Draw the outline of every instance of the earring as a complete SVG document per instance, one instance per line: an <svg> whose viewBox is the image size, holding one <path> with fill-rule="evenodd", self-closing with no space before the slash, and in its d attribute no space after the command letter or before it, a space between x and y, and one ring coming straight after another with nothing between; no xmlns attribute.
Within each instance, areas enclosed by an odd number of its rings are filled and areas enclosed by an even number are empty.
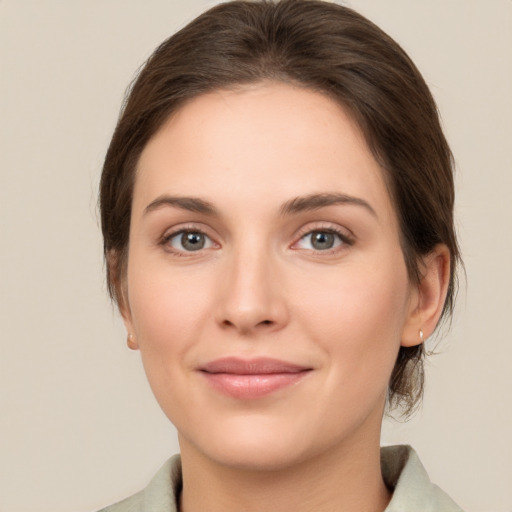
<svg viewBox="0 0 512 512"><path fill-rule="evenodd" d="M136 350L139 348L137 343L135 342L133 334L129 333L127 337L127 346L132 350Z"/></svg>
<svg viewBox="0 0 512 512"><path fill-rule="evenodd" d="M419 333L419 335L421 344L425 343L424 342L424 334L422 330L420 328Z"/></svg>

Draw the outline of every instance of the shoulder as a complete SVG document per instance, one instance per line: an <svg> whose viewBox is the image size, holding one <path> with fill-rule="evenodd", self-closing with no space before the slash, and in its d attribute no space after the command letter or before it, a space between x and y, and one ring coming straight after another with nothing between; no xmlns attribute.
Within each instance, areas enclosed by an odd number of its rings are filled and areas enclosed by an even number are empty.
<svg viewBox="0 0 512 512"><path fill-rule="evenodd" d="M159 470L148 484L147 487L136 494L101 510L98 512L177 512L178 508L177 503L182 484L181 473L181 461L179 455L175 455L168 460Z"/></svg>
<svg viewBox="0 0 512 512"><path fill-rule="evenodd" d="M115 504L105 507L98 512L140 512L144 510L144 489L136 494L125 499Z"/></svg>
<svg viewBox="0 0 512 512"><path fill-rule="evenodd" d="M385 512L462 512L461 508L444 492L436 485L431 482L426 471L415 451L409 446L400 446L381 447L381 462L383 477L389 488L394 489L392 498Z"/></svg>

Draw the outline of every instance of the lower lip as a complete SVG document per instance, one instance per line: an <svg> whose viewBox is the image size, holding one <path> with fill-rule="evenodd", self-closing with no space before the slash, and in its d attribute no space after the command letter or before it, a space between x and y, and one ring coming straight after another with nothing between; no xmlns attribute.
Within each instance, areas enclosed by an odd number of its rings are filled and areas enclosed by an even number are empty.
<svg viewBox="0 0 512 512"><path fill-rule="evenodd" d="M287 373L257 374L250 374L246 375L223 373L213 373L201 372L206 379L213 388L222 393L238 399L257 399L271 394L281 389L294 385L304 378L310 372L306 371Z"/></svg>

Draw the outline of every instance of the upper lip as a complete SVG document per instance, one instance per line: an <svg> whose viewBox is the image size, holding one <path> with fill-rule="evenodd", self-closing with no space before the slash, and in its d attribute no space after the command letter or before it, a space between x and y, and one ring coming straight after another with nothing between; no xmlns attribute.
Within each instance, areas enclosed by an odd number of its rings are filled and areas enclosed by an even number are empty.
<svg viewBox="0 0 512 512"><path fill-rule="evenodd" d="M270 374L297 373L313 369L313 368L302 365L276 359L263 357L261 358L245 359L233 357L228 357L215 360L202 365L199 369L204 372L213 374L218 373L222 373L244 375L257 375Z"/></svg>

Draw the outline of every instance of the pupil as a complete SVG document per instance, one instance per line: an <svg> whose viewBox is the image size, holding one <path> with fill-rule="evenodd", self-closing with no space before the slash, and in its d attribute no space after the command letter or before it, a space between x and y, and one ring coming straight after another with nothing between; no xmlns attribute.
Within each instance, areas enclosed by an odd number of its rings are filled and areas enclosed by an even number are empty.
<svg viewBox="0 0 512 512"><path fill-rule="evenodd" d="M328 249L333 247L334 241L334 236L332 233L320 232L314 232L312 238L312 244L315 249L322 250Z"/></svg>
<svg viewBox="0 0 512 512"><path fill-rule="evenodd" d="M185 249L192 251L199 250L204 247L205 243L204 236L200 233L189 232L182 235L182 244Z"/></svg>

